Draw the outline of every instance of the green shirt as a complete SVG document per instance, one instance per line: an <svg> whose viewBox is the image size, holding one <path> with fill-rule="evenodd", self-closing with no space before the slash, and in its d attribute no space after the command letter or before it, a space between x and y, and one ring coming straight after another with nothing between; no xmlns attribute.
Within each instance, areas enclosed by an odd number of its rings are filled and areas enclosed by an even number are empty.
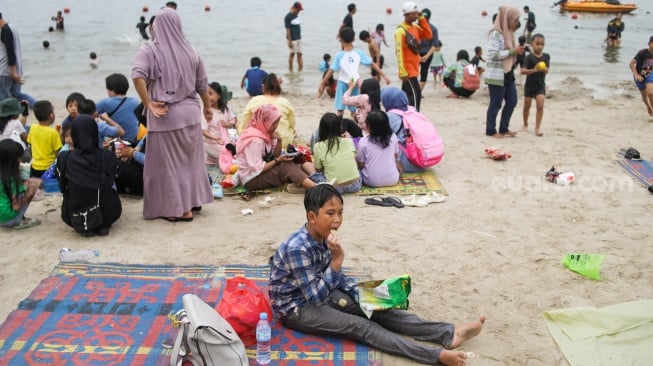
<svg viewBox="0 0 653 366"><path fill-rule="evenodd" d="M0 182L0 223L4 223L11 220L15 218L18 213L18 211L12 209L11 197L8 197L2 184ZM12 197L24 192L25 190L24 186L21 183L18 187L16 184L11 184Z"/></svg>
<svg viewBox="0 0 653 366"><path fill-rule="evenodd" d="M338 138L340 143L332 148L328 155L327 153L328 141L321 141L315 144L313 161L317 170L323 170L327 180L336 179L336 183L343 183L351 181L359 177L359 173L355 159L356 150L352 139L348 138Z"/></svg>

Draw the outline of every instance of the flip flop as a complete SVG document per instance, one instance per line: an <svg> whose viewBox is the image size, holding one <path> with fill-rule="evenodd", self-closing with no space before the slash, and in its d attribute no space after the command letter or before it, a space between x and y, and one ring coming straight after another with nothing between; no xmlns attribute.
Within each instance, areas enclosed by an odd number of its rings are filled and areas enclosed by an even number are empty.
<svg viewBox="0 0 653 366"><path fill-rule="evenodd" d="M12 228L17 229L23 229L27 228L41 224L41 221L37 219L32 219L24 217L20 224L17 225Z"/></svg>
<svg viewBox="0 0 653 366"><path fill-rule="evenodd" d="M366 198L364 202L369 205L376 205L386 207L390 207L394 206L394 204L385 200L385 198L379 197L372 197L370 198Z"/></svg>
<svg viewBox="0 0 653 366"><path fill-rule="evenodd" d="M428 198L419 196L419 198L417 195L413 194L413 195L402 197L401 201L404 205L408 206L419 207L424 207L428 206L429 202Z"/></svg>
<svg viewBox="0 0 653 366"><path fill-rule="evenodd" d="M405 206L399 198L391 196L387 197L382 198L383 201L387 203L389 203L395 207L399 208L403 208Z"/></svg>
<svg viewBox="0 0 653 366"><path fill-rule="evenodd" d="M446 198L447 197L437 192L429 192L425 195L426 199L427 197L428 203L440 203L445 202Z"/></svg>

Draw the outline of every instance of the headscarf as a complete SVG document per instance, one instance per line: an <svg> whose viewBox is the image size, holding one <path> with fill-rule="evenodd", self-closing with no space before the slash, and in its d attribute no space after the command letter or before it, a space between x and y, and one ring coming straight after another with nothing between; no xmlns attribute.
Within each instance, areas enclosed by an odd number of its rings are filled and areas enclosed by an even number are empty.
<svg viewBox="0 0 653 366"><path fill-rule="evenodd" d="M406 93L402 90L395 86L390 86L384 88L381 93L381 101L383 105L386 112L394 109L398 109L404 111L408 111L408 99Z"/></svg>
<svg viewBox="0 0 653 366"><path fill-rule="evenodd" d="M279 119L282 115L274 105L270 104L263 104L256 109L253 114L248 125L239 137L236 146L237 153L242 152L254 139L259 138L265 141L266 143L271 144L272 140L272 136L268 132L273 123Z"/></svg>
<svg viewBox="0 0 653 366"><path fill-rule="evenodd" d="M511 27L511 21L518 20L520 17L520 13L518 8L511 6L500 6L497 16L490 31L491 32L495 30L503 34L505 49L511 49L515 46L514 33ZM503 59L503 69L505 73L510 72L516 60L516 56L512 55Z"/></svg>
<svg viewBox="0 0 653 366"><path fill-rule="evenodd" d="M115 180L117 164L116 158L112 151L106 151L99 148L99 144L98 127L96 121L88 115L81 114L72 121L71 134L74 146L73 150L67 152L67 156L60 160L65 161L65 175L68 180L74 181L75 184L84 188L95 189L111 188Z"/></svg>
<svg viewBox="0 0 653 366"><path fill-rule="evenodd" d="M368 95L368 99L372 110L380 110L380 87L379 83L376 79L372 78L368 78L363 81L360 89L360 93Z"/></svg>
<svg viewBox="0 0 653 366"><path fill-rule="evenodd" d="M150 86L150 95L153 100L170 103L181 101L196 91L196 73L199 60L199 55L185 37L182 30L181 20L177 12L170 8L165 7L156 14L156 19L152 27L152 39L143 45L151 70L149 77L157 82Z"/></svg>

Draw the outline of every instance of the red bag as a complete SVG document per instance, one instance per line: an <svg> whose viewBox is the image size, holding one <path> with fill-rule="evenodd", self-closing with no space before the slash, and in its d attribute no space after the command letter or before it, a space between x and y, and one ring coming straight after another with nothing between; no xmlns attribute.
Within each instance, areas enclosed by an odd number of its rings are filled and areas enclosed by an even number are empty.
<svg viewBox="0 0 653 366"><path fill-rule="evenodd" d="M246 346L251 346L256 344L256 326L259 320L260 313L265 312L268 314L268 319L272 320L272 312L268 296L262 292L258 286L252 281L243 277L235 277L228 280L221 300L217 307L218 312L233 328Z"/></svg>

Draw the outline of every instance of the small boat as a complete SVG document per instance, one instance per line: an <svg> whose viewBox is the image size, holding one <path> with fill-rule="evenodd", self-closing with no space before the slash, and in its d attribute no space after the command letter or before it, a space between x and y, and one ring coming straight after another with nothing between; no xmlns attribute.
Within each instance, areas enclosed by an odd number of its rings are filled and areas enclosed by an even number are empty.
<svg viewBox="0 0 653 366"><path fill-rule="evenodd" d="M553 5L560 5L561 10L566 11L583 12L606 13L628 13L637 9L637 5L632 3L623 4L618 1L611 0L603 1L595 0L575 1L561 0Z"/></svg>

